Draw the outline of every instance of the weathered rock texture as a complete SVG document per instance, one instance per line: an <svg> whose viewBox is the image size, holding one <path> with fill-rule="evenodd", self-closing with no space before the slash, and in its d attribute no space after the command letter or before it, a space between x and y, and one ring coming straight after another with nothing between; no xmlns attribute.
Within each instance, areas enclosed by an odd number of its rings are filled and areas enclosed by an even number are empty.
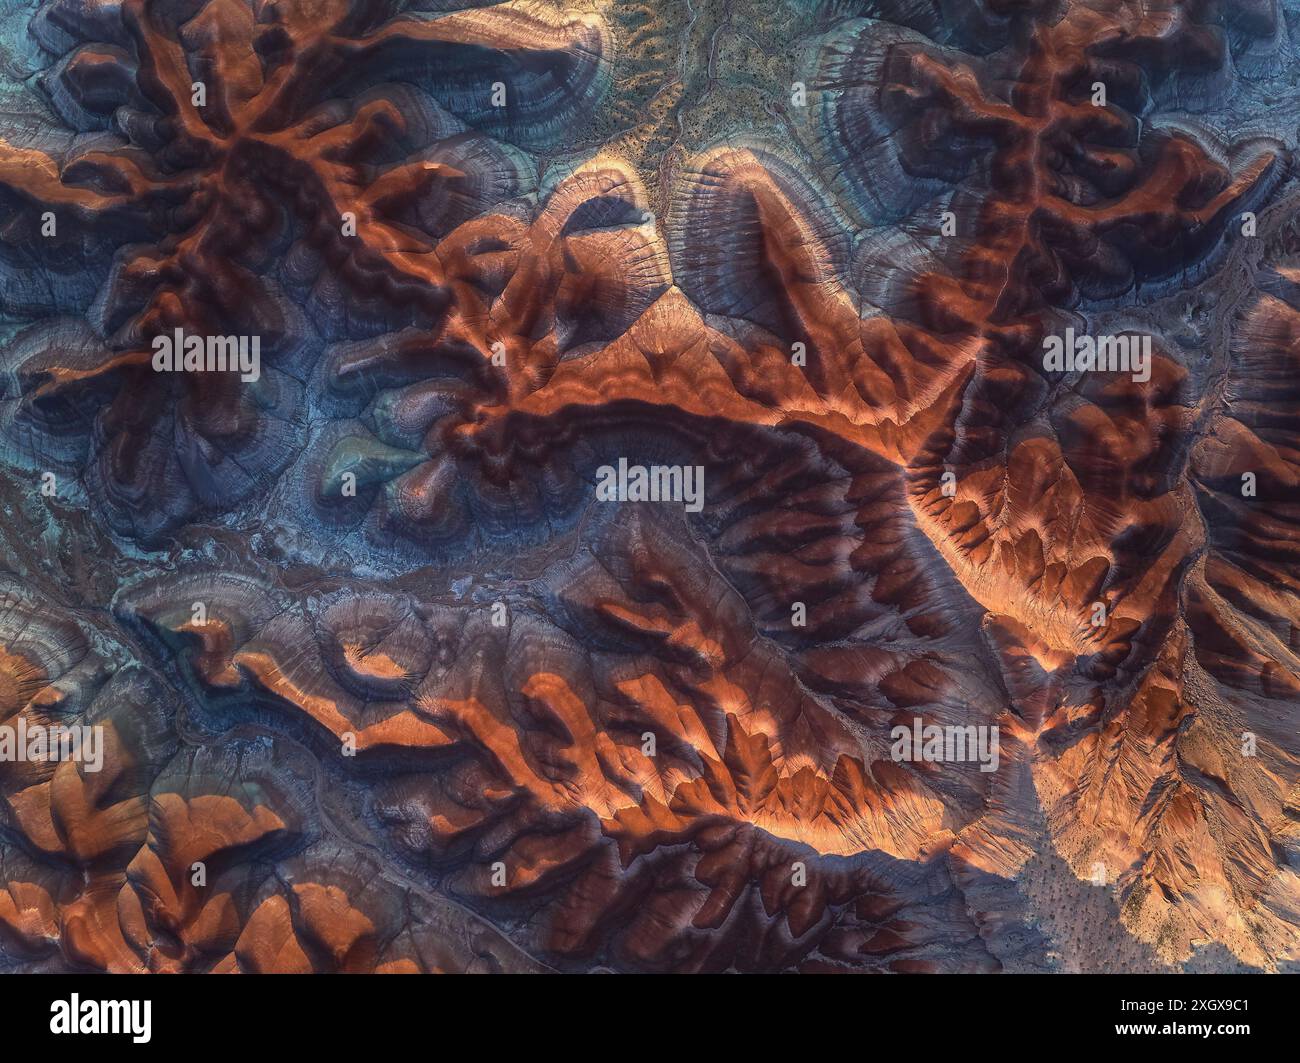
<svg viewBox="0 0 1300 1063"><path fill-rule="evenodd" d="M1294 968L1300 958L1300 308L1300 6L1289 0L694 0L694 4L340 0L45 0L9 5L0 49L0 724L98 726L105 764L0 762L0 969L144 971L983 971ZM258 336L261 374L154 371L154 337ZM1151 339L1150 375L1046 369L1044 342L1064 333ZM998 728L1000 762L905 762L891 755L891 729L927 725ZM704 504L596 500L601 467L700 466Z"/></svg>

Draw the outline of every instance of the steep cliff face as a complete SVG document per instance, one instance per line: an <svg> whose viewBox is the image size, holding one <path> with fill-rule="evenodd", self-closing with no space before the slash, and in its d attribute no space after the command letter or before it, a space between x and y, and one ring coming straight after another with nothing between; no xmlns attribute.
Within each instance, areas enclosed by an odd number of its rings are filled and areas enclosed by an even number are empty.
<svg viewBox="0 0 1300 1063"><path fill-rule="evenodd" d="M1293 968L1300 957L1300 187L1300 9L1286 0L694 0L694 4L333 0L43 0L11 9L0 52L0 969L141 971L1010 971Z"/></svg>

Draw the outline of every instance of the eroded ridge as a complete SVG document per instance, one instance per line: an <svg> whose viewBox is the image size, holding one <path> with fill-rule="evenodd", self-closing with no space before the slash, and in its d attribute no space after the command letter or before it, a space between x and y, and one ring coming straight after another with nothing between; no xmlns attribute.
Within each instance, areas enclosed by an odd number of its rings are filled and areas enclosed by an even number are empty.
<svg viewBox="0 0 1300 1063"><path fill-rule="evenodd" d="M94 728L102 760L0 759L0 967L129 971L748 970L974 971L1289 968L1296 960L1297 603L1295 150L1300 111L1292 13L1274 4L1115 0L919 5L914 3L701 5L689 23L622 4L45 0L12 60L37 75L0 132L0 325L0 491L13 518L0 535L0 726ZM193 336L202 352L257 351L256 367L158 361Z"/></svg>

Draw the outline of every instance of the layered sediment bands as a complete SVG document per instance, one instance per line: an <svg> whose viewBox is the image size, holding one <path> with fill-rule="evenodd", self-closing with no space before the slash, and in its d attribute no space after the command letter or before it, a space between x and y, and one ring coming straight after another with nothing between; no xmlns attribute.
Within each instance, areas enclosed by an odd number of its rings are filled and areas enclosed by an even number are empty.
<svg viewBox="0 0 1300 1063"><path fill-rule="evenodd" d="M470 913L403 885L360 847L329 840L320 822L317 769L292 742L235 731L196 750L178 743L178 699L104 635L6 583L0 590L0 708L5 726L94 726L102 732L101 762L6 763L2 786L4 888L0 890L0 938L6 954L33 970L88 968L120 972L196 970L262 972L388 970L529 970L537 967Z"/></svg>
<svg viewBox="0 0 1300 1063"><path fill-rule="evenodd" d="M648 519L610 524L577 559L541 580L533 607L512 606L507 626L493 627L489 610L380 599L353 585L294 607L254 584L229 584L201 632L160 600L161 584L142 587L119 606L133 623L170 644L213 715L223 713L241 688L348 775L368 780L369 810L401 861L506 921L549 896L548 914L524 935L530 946L563 959L601 952L634 966L709 969L842 963L864 949L859 966L883 969L995 969L998 963L978 937L978 917L964 910L939 854L993 795L994 779L971 764L958 775L920 779L863 747L850 723L805 692L780 651L755 644L743 599L720 578L681 564L685 528ZM930 697L908 691L907 666L895 655L891 685L912 705ZM934 717L957 719L963 714L955 696L933 705ZM941 688L961 681L936 669L918 679ZM792 870L819 884L810 890L792 884Z"/></svg>
<svg viewBox="0 0 1300 1063"><path fill-rule="evenodd" d="M151 541L194 514L225 511L275 481L302 435L282 422L305 416L306 402L295 390L325 340L385 333L404 325L441 326L458 277L445 275L435 239L454 224L519 191L522 165L506 146L488 144L462 120L495 109L526 140L543 139L572 124L603 92L601 23L500 9L429 20L391 16L381 5L276 6L260 21L244 3L189 7L137 1L105 9L107 28L58 2L45 5L34 31L42 45L65 56L43 76L51 104L81 138L0 144L0 192L11 216L3 251L10 270L32 275L3 298L7 312L44 318L7 366L21 380L24 400L15 433L31 432L28 421L79 422L89 430L105 515L119 533ZM259 336L267 380L256 389L239 386L232 374L174 377L153 374L151 341L176 329L200 336ZM80 311L98 336L70 345L51 318L63 311ZM492 87L509 74L514 103L491 109ZM133 64L93 39L97 32L131 45ZM173 497L159 512L140 497L151 483ZM90 418L73 414L86 401L97 407Z"/></svg>
<svg viewBox="0 0 1300 1063"><path fill-rule="evenodd" d="M1300 314L1293 161L1300 118L1292 11L1272 4L1074 0L1029 3L863 2L758 9L697 3L683 24L624 5L128 1L91 5L46 0L8 60L29 67L23 120L0 119L0 500L0 724L83 724L103 732L102 763L0 761L0 967L134 971L734 970L967 971L1291 968L1300 957L1296 833L1298 646L1296 410ZM258 337L258 372L155 370L156 336ZM908 759L896 734L956 728L983 752ZM1141 360L1092 370L1044 356L1069 335ZM668 499L610 498L601 485L642 467L665 470ZM635 106L656 62L663 91Z"/></svg>

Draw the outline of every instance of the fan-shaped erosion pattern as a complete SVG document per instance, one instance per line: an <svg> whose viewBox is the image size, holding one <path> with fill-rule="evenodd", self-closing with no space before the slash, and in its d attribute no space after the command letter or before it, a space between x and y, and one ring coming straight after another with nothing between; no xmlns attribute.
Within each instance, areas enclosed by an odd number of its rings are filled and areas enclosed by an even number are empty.
<svg viewBox="0 0 1300 1063"><path fill-rule="evenodd" d="M0 970L143 972L1294 970L1300 958L1300 186L1300 7L1290 0L700 1L685 5L545 0L33 0L13 6L0 51Z"/></svg>

